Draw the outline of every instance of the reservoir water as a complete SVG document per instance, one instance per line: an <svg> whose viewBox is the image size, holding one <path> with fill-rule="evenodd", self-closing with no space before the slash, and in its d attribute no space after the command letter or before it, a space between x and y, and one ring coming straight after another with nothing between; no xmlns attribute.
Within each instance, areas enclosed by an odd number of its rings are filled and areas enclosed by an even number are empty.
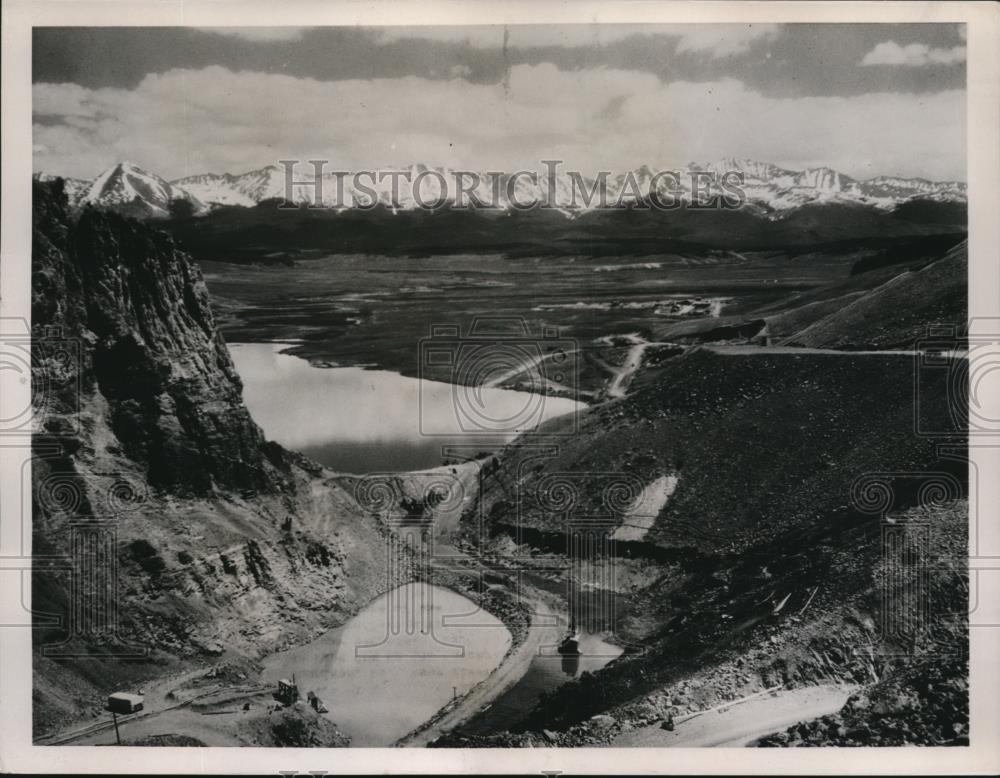
<svg viewBox="0 0 1000 778"><path fill-rule="evenodd" d="M244 401L268 438L300 452L335 470L346 473L397 472L437 467L455 446L466 459L478 451L492 451L543 421L587 407L576 401L487 386L466 387L355 367L317 368L301 358L280 353L288 345L276 343L232 344L230 350L244 385ZM329 709L328 715L356 746L388 746L427 720L453 698L469 690L496 669L511 644L511 635L501 622L455 592L415 582L381 596L345 624L312 642L265 659L265 678L271 682L294 675L302 696L313 690ZM586 672L598 670L622 652L601 638L602 629L588 629L581 618L581 657L562 657L554 650L567 631L565 624L539 627L549 633L524 676L461 728L480 734L512 726L534 707L541 695Z"/></svg>
<svg viewBox="0 0 1000 778"><path fill-rule="evenodd" d="M279 353L288 345L276 343L230 344L230 352L244 385L244 401L268 438L302 453L339 472L359 474L423 469L438 466L447 458L471 458L480 451L494 451L520 433L546 420L586 407L574 400L492 387L468 387L404 376L393 372L352 367L319 368L298 357Z"/></svg>
<svg viewBox="0 0 1000 778"><path fill-rule="evenodd" d="M591 599L574 597L580 651L580 655L560 655L556 647L567 633L565 616L560 616L559 626L540 628L548 632L542 646L533 659L526 673L512 686L475 716L458 728L463 735L484 735L503 730L516 730L525 717L539 702L541 695L552 692L567 682L578 678L585 672L595 672L623 654L623 648L605 640L609 630L614 630L614 616L598 605L604 598ZM557 593L565 593L565 586L542 579L531 573L524 573L525 580L535 586Z"/></svg>
<svg viewBox="0 0 1000 778"><path fill-rule="evenodd" d="M460 696L487 677L500 663L512 643L511 634L499 620L478 608L472 601L452 591L423 583L411 583L380 596L343 625L309 643L264 659L264 680L271 683L294 676L303 699L310 690L316 693L328 709L327 715L352 741L351 746L388 746L433 716L456 695Z"/></svg>

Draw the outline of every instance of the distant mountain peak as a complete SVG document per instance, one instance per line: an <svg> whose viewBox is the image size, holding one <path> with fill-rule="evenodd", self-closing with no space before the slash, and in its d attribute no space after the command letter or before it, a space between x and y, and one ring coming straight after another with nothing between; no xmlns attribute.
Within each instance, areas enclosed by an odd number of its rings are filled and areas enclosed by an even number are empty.
<svg viewBox="0 0 1000 778"><path fill-rule="evenodd" d="M128 161L120 161L95 178L86 192L82 194L77 205L88 205L102 209L115 210L131 215L146 218L161 218L169 215L170 203L174 200L188 200L197 212L206 209L201 201L182 188Z"/></svg>
<svg viewBox="0 0 1000 778"><path fill-rule="evenodd" d="M734 171L742 174L747 204L758 213L777 215L810 203L854 203L889 211L904 202L917 199L959 202L966 201L966 185L957 181L935 182L920 177L880 176L861 181L824 165L794 171L766 161L731 156L704 163L691 163L678 172L707 171L719 176ZM169 216L170 200L187 199L198 213L219 206L252 207L265 200L285 197L285 168L275 163L241 173L206 173L188 176L170 182L132 162L121 160L89 183L76 180L67 189L72 203L116 210L149 219ZM349 208L368 200L373 190L378 201L394 210L419 207L408 184L386 179L356 191L349 175L336 182L333 170L327 170L322 181L322 200L326 204ZM574 189L567 171L558 173L553 187L540 169L537 184L521 177L515 182L517 202L548 202L551 192L558 206L568 214L588 209L572 206ZM662 193L667 184L654 176L658 172L671 169L643 164L607 179L605 202L614 202L621 193L627 201L647 196L653 186ZM391 169L408 174L410 183L427 170L439 172L448 182L447 200L457 197L451 169L418 162ZM297 187L292 194L295 202L314 202L318 191L308 185ZM423 178L423 196L433 199L437 194L437 176ZM296 169L296 181L309 181L314 173L311 165L303 164ZM692 181L681 175L681 198L690 199L694 196ZM484 172L478 193L489 201L492 178ZM596 184L593 179L585 180L588 189ZM500 207L511 207L505 198Z"/></svg>

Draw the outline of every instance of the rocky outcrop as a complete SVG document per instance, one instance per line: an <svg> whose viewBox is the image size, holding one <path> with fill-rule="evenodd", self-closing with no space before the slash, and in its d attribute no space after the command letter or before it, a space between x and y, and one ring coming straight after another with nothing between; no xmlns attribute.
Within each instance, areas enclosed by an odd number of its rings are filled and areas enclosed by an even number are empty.
<svg viewBox="0 0 1000 778"><path fill-rule="evenodd" d="M86 209L77 223L70 221L61 182L35 183L32 316L35 338L70 341L77 362L54 375L44 349L34 351L34 368L59 396L58 410L72 412L79 400L98 392L107 403L108 422L128 456L145 467L150 485L182 493L209 493L213 487L276 490L284 480L287 469L279 448L267 445L241 400L241 382L215 325L200 269L169 235L115 214Z"/></svg>
<svg viewBox="0 0 1000 778"><path fill-rule="evenodd" d="M760 739L755 745L762 747L901 746L916 744L931 746L969 746L969 696L968 657L962 657L957 661L942 661L939 656L916 663L905 671L854 694L837 714L801 722L783 731Z"/></svg>
<svg viewBox="0 0 1000 778"><path fill-rule="evenodd" d="M240 380L214 322L200 270L173 239L147 225L115 214L84 210L76 219L68 213L62 183L36 181L34 193L32 368L38 426L31 465L33 554L38 561L31 583L36 614L33 716L37 736L101 713L105 693L147 687L160 678L227 657L258 657L311 639L348 618L387 587L387 543L382 527L342 488L318 480L303 458L266 441L242 402ZM401 580L408 578L407 558L391 566Z"/></svg>
<svg viewBox="0 0 1000 778"><path fill-rule="evenodd" d="M350 745L350 738L339 731L334 723L314 711L304 702L300 702L265 716L255 716L241 725L241 736L249 745L269 747L312 748L327 748L346 747Z"/></svg>

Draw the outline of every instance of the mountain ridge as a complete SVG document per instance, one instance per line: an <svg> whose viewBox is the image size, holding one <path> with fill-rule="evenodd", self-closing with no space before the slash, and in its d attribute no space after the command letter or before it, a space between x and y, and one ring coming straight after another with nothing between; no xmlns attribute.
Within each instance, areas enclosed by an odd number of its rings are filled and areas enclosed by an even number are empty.
<svg viewBox="0 0 1000 778"><path fill-rule="evenodd" d="M526 171L537 176L471 171L421 164L380 169L381 182L368 175L360 182L351 173L335 171L322 174L320 204L346 209L365 208L372 199L393 210L412 210L420 207L412 184L421 174L420 199L426 203L440 196L448 203L461 205L473 196L502 210L516 209L518 205L550 202L568 216L615 204L629 204L651 196L674 197L687 204L696 200L698 187L707 195L733 194L718 183L723 174L742 174L745 204L772 218L810 203L856 203L887 211L903 203L919 199L964 203L968 190L963 182L880 175L862 181L825 166L791 170L768 162L730 157L707 163L690 163L679 169L657 169L645 164L620 174L582 176L575 172L558 172L550 179L545 171ZM200 173L169 181L132 163L119 162L91 181L68 179L66 188L71 207L93 206L147 218L167 218L172 200L187 200L197 215L224 206L253 207L270 198L285 199L285 169L273 164L240 173ZM306 164L295 168L295 181L307 183L295 188L292 203L316 205L315 176ZM476 184L461 192L457 176L469 173L479 176ZM41 181L56 177L48 173L35 173ZM711 172L714 181L697 175Z"/></svg>

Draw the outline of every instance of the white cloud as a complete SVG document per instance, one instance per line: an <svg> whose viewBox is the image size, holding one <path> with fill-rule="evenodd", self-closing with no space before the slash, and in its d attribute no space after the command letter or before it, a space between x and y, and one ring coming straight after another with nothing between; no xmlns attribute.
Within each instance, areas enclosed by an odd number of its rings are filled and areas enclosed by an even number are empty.
<svg viewBox="0 0 1000 778"><path fill-rule="evenodd" d="M434 80L411 77L386 79L322 81L277 74L234 72L218 67L150 74L133 89L88 89L72 84L35 84L33 94L35 111L47 118L35 126L36 170L88 178L124 158L171 178L208 171L241 172L287 158L325 158L337 169L354 170L420 162L483 170L538 169L540 159L557 158L580 170L624 170L644 163L663 167L730 156L755 158L794 167L829 165L855 177L891 174L963 179L965 175L965 92L959 89L930 94L884 93L837 97L778 98L763 95L734 80L664 83L650 73L609 69L564 71L548 63L512 67L505 84L474 84L462 79Z"/></svg>
<svg viewBox="0 0 1000 778"><path fill-rule="evenodd" d="M251 42L284 42L298 40L302 37L305 27L193 27L199 31L205 33L238 38Z"/></svg>
<svg viewBox="0 0 1000 778"><path fill-rule="evenodd" d="M569 48L607 45L637 36L663 36L677 39L677 52L702 52L717 57L727 57L747 52L754 41L775 38L781 27L775 24L709 24L673 25L587 24L563 25L514 25L386 28L378 31L379 39L384 42L413 39L462 44L483 49L507 47L514 48L560 47Z"/></svg>
<svg viewBox="0 0 1000 778"><path fill-rule="evenodd" d="M903 46L891 40L879 43L869 52L865 55L860 64L864 66L883 65L906 66L915 67L933 64L954 64L966 61L966 46L955 46L951 48L933 48L925 44L913 43Z"/></svg>

